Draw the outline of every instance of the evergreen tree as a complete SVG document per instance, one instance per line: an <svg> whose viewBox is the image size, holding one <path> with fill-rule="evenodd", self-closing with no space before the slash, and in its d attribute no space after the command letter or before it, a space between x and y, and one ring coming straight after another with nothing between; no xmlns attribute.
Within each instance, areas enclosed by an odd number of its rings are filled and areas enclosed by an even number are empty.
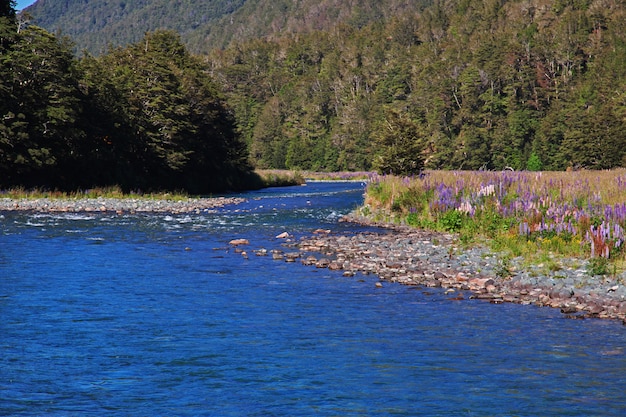
<svg viewBox="0 0 626 417"><path fill-rule="evenodd" d="M381 123L379 128L375 133L379 151L374 162L375 169L384 174L391 174L405 176L418 174L422 172L424 164L424 159L423 154L424 148L423 141L418 124L397 111L392 110L388 112L387 116Z"/></svg>
<svg viewBox="0 0 626 417"><path fill-rule="evenodd" d="M14 43L3 56L4 64L9 71L9 76L4 78L5 98L3 102L3 127L0 133L0 151L5 162L3 180L4 184L51 186L73 181L63 174L63 167L71 157L73 150L83 133L76 127L75 123L80 112L80 94L78 88L78 75L75 67L76 63L71 51L72 45L66 38L60 39L36 26L29 26L16 34Z"/></svg>
<svg viewBox="0 0 626 417"><path fill-rule="evenodd" d="M241 179L251 172L247 160L247 148L235 131L233 114L226 106L215 85L199 61L188 53L177 35L171 32L161 31L147 34L142 41L125 48L119 48L97 59L86 57L83 64L89 101L94 103L90 111L108 115L98 123L95 116L90 118L95 124L93 131L99 145L109 149L98 162L114 164L108 169L120 173L114 177L126 188L163 189L182 188L197 194L227 188L242 188ZM112 157L121 157L119 165Z"/></svg>

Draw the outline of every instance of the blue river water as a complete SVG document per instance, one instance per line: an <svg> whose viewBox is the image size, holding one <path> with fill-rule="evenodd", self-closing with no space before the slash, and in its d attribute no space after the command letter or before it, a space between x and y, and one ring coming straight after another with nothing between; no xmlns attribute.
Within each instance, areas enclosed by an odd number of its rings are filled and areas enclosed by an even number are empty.
<svg viewBox="0 0 626 417"><path fill-rule="evenodd" d="M495 305L475 300L451 301L442 292L389 284L377 289L375 276L343 277L341 273L252 255L253 248L282 249L278 234L285 231L299 237L321 227L348 234L363 228L336 220L362 202L362 183L310 183L306 186L265 190L244 194L248 202L211 213L188 215L143 215L2 213L0 220L0 416L17 416L621 416L626 415L626 327L615 321L565 319L557 310L517 305ZM248 238L249 260L234 251L227 243L234 238Z"/></svg>

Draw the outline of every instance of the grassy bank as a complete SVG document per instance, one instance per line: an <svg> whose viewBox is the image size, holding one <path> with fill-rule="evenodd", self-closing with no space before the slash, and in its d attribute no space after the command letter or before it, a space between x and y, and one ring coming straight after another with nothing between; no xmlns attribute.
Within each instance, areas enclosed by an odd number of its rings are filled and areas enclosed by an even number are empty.
<svg viewBox="0 0 626 417"><path fill-rule="evenodd" d="M300 172L287 170L256 170L255 174L260 177L263 187L273 187L286 186L301 185L305 183L305 178Z"/></svg>
<svg viewBox="0 0 626 417"><path fill-rule="evenodd" d="M305 171L279 170L257 170L256 173L265 179L273 180L278 183L284 182L284 185L295 185L304 183L306 180L319 181L367 181L371 176L373 172L327 172Z"/></svg>
<svg viewBox="0 0 626 417"><path fill-rule="evenodd" d="M427 171L422 177L408 178L373 176L368 186L366 200L359 213L375 220L406 224L420 228L458 233L461 244L487 243L494 251L502 252L506 269L506 258L522 256L530 263L542 263L550 270L560 269L559 257L589 258L590 274L613 274L624 270L626 252L624 248L626 221L626 169L606 171L547 172L471 172Z"/></svg>
<svg viewBox="0 0 626 417"><path fill-rule="evenodd" d="M108 187L97 187L92 189L71 191L48 190L40 188L33 188L29 189L23 188L16 188L0 191L0 197L15 199L64 199L68 200L77 199L102 198L112 198L123 199L128 198L137 199L160 200L169 200L178 201L187 199L190 197L185 191L164 192L144 193L139 191L129 192L124 192L119 186L112 186Z"/></svg>
<svg viewBox="0 0 626 417"><path fill-rule="evenodd" d="M113 198L124 199L129 198L136 199L165 200L178 201L199 196L193 196L183 190L154 192L130 191L126 191L118 186L110 186L106 187L96 187L85 190L66 191L58 190L51 190L43 188L24 188L18 187L0 191L0 197L15 199L39 199L43 198L52 199L73 199L96 198ZM304 176L300 172L281 170L258 170L253 173L249 182L249 187L253 189L272 187L300 185L305 182Z"/></svg>

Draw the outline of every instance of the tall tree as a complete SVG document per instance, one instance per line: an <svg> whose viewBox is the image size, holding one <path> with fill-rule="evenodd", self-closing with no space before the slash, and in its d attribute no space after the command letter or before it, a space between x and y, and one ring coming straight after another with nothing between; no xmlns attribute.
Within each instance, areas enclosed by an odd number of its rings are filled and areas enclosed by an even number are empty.
<svg viewBox="0 0 626 417"><path fill-rule="evenodd" d="M418 123L410 119L405 115L395 110L390 110L384 120L380 122L380 126L376 131L376 141L379 147L379 151L374 161L374 165L378 171L385 174L403 175L414 175L422 172L424 164L424 139Z"/></svg>
<svg viewBox="0 0 626 417"><path fill-rule="evenodd" d="M176 34L165 30L146 34L142 41L125 48L119 48L97 59L87 57L83 63L90 101L97 104L90 110L107 114L108 118L95 127L96 136L102 138L101 146L115 149L123 155L121 166L107 156L102 161L115 164L109 169L126 174L118 180L127 188L182 188L198 193L225 188L241 188L242 184L238 181L250 172L245 145L236 134L233 115L226 105L216 86L198 59L190 55Z"/></svg>
<svg viewBox="0 0 626 417"><path fill-rule="evenodd" d="M4 145L2 151L4 160L10 167L2 180L9 183L25 185L35 185L58 184L66 181L71 182L71 178L64 178L61 167L70 159L74 148L82 136L82 132L77 128L75 123L80 112L80 95L78 87L78 74L76 70L76 62L71 51L73 44L66 38L59 38L36 26L30 26L16 34L15 42L3 56L5 65L10 69L10 76L5 78L4 129L0 134Z"/></svg>

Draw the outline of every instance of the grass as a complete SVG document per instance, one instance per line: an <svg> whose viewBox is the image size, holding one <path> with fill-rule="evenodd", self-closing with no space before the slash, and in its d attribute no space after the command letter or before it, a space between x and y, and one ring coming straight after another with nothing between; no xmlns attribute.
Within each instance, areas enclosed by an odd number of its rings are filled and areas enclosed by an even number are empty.
<svg viewBox="0 0 626 417"><path fill-rule="evenodd" d="M358 172L320 172L305 171L303 174L305 178L316 181L367 181L372 176L372 172L366 172L362 171Z"/></svg>
<svg viewBox="0 0 626 417"><path fill-rule="evenodd" d="M281 170L256 170L255 172L261 179L264 187L273 187L288 186L301 185L305 183L305 178L299 171Z"/></svg>
<svg viewBox="0 0 626 417"><path fill-rule="evenodd" d="M156 200L170 200L175 201L186 200L191 197L183 191L150 193L143 193L138 191L127 193L117 186L112 186L108 187L98 187L86 190L69 191L49 190L38 188L27 189L23 188L16 188L0 191L0 197L15 199L64 199L69 200L73 199L96 198L103 198L124 199L128 198Z"/></svg>
<svg viewBox="0 0 626 417"><path fill-rule="evenodd" d="M139 191L124 192L120 186L109 186L107 187L96 187L85 190L68 191L50 190L42 188L14 188L0 191L0 198L25 199L64 199L68 200L90 198L138 199L180 201L195 197L182 190L174 191L152 192L146 193ZM305 182L304 176L300 173L295 171L277 170L259 170L255 172L258 183L254 187L259 188L300 185Z"/></svg>
<svg viewBox="0 0 626 417"><path fill-rule="evenodd" d="M609 171L546 172L490 172L428 171L418 177L372 176L361 213L377 220L406 224L425 229L457 233L462 244L468 245L487 243L493 250L514 257L523 257L530 262L545 264L550 271L559 271L558 257L591 258L592 272L623 271L626 266L624 245L626 224L626 168Z"/></svg>
<svg viewBox="0 0 626 417"><path fill-rule="evenodd" d="M318 172L310 171L288 170L274 170L256 170L255 172L263 178L271 181L278 180L279 185L281 179L285 181L285 185L296 185L304 183L305 180L318 181L367 181L372 176L372 172Z"/></svg>

